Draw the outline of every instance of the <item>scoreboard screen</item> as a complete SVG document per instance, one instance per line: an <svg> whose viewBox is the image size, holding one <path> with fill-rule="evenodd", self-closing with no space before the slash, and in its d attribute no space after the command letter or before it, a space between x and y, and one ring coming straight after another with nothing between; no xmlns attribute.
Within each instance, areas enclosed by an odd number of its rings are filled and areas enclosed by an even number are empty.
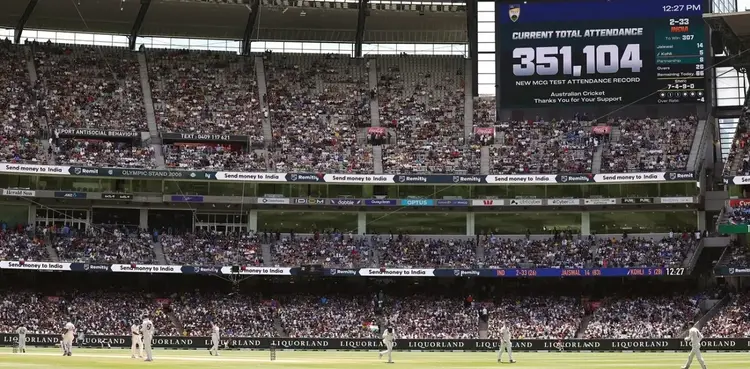
<svg viewBox="0 0 750 369"><path fill-rule="evenodd" d="M656 104L697 103L705 101L706 81L703 70L707 67L706 51L710 50L706 38L706 27L701 15L707 9L702 0L577 0L569 1L497 2L496 15L498 95L503 108L529 107L542 107L560 104Z"/></svg>

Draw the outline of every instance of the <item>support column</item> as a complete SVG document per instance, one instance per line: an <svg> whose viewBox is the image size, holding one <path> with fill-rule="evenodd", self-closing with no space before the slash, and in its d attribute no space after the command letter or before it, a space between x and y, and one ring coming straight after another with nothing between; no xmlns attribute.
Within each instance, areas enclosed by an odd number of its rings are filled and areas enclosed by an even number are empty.
<svg viewBox="0 0 750 369"><path fill-rule="evenodd" d="M581 234L585 236L587 236L591 234L590 225L590 213L588 212L584 212L582 213L581 222Z"/></svg>
<svg viewBox="0 0 750 369"><path fill-rule="evenodd" d="M707 225L706 212L704 211L698 211L697 214L697 230L702 231L706 230Z"/></svg>
<svg viewBox="0 0 750 369"><path fill-rule="evenodd" d="M28 206L27 224L34 226L36 225L36 215L37 205L33 204L32 204Z"/></svg>
<svg viewBox="0 0 750 369"><path fill-rule="evenodd" d="M471 212L467 212L466 215L466 235L469 236L474 236L475 234L475 214L477 213Z"/></svg>
<svg viewBox="0 0 750 369"><path fill-rule="evenodd" d="M254 209L249 211L248 218L248 230L254 232L258 233L258 211Z"/></svg>
<svg viewBox="0 0 750 369"><path fill-rule="evenodd" d="M358 212L358 235L365 235L367 232L367 224L366 213L364 212Z"/></svg>
<svg viewBox="0 0 750 369"><path fill-rule="evenodd" d="M148 210L143 208L141 210L140 208L139 220L139 224L140 228L145 229L150 231L148 224Z"/></svg>

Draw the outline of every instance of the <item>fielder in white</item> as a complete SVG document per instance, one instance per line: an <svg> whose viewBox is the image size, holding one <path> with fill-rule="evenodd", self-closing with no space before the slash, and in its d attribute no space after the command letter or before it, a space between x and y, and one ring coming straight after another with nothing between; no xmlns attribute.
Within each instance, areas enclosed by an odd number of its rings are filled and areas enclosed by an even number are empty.
<svg viewBox="0 0 750 369"><path fill-rule="evenodd" d="M138 358L143 358L143 342L141 333L140 328L135 322L131 327L131 358L136 358L136 353Z"/></svg>
<svg viewBox="0 0 750 369"><path fill-rule="evenodd" d="M220 329L217 324L213 323L212 324L211 338L212 346L209 350L210 355L220 356L219 355L218 351L220 339Z"/></svg>
<svg viewBox="0 0 750 369"><path fill-rule="evenodd" d="M513 359L512 353L511 334L510 330L504 322L500 330L500 334L501 334L499 346L498 357L498 362L502 362L502 356L504 351L507 351L510 363L516 363Z"/></svg>
<svg viewBox="0 0 750 369"><path fill-rule="evenodd" d="M388 356L388 363L393 363L392 358L392 351L394 344L395 336L393 328L387 328L384 333L382 337L384 337L382 341L386 347L386 350L379 352L379 358L383 358L381 357L385 354L389 355Z"/></svg>
<svg viewBox="0 0 750 369"><path fill-rule="evenodd" d="M695 356L703 369L707 369L700 350L701 341L703 338L703 336L697 327L690 328L687 338L685 336L685 341L691 341L691 352L685 365L682 369L688 369L692 362Z"/></svg>
<svg viewBox="0 0 750 369"><path fill-rule="evenodd" d="M26 338L27 330L24 326L20 326L16 331L18 335L18 352L21 353L25 353L26 343Z"/></svg>
<svg viewBox="0 0 750 369"><path fill-rule="evenodd" d="M140 329L142 336L143 341L143 345L146 356L145 361L153 361L152 352L152 341L154 333L154 326L151 320L147 317L144 319Z"/></svg>
<svg viewBox="0 0 750 369"><path fill-rule="evenodd" d="M72 348L76 331L75 326L70 322L65 324L63 331L61 347L62 346L64 356L72 356Z"/></svg>

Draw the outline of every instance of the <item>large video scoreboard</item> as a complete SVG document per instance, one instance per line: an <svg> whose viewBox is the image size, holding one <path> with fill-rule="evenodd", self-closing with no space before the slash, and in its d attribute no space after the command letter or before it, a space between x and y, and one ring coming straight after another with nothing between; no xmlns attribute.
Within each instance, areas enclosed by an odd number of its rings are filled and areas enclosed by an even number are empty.
<svg viewBox="0 0 750 369"><path fill-rule="evenodd" d="M557 104L654 104L699 103L705 100L706 82L704 71L707 67L707 30L701 15L708 9L702 0L592 0L557 1L497 2L497 69L500 104L505 108L551 106Z"/></svg>

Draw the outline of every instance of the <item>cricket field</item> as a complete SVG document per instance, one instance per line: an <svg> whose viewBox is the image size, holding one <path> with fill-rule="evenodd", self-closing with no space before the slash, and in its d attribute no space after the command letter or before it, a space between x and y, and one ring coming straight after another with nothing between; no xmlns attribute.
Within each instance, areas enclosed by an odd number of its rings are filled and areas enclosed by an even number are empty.
<svg viewBox="0 0 750 369"><path fill-rule="evenodd" d="M582 353L569 352L539 353L518 352L515 356L517 363L497 363L495 353L483 352L470 353L458 352L393 352L394 364L387 364L374 352L302 351L278 351L276 361L270 361L269 351L223 351L219 357L210 356L207 351L187 350L154 350L154 362L144 362L138 359L131 359L129 350L119 349L76 349L71 357L63 357L59 349L29 348L26 354L13 354L9 348L4 352L0 352L0 368L30 369L35 368L43 369L134 368L184 369L195 368L209 368L224 369L244 367L258 369L280 368L299 369L319 369L420 368L470 369L483 368L552 369L606 369L681 368L687 357L687 353ZM704 358L708 367L714 369L750 369L750 352L729 352L725 353L705 352ZM694 360L692 368L701 368Z"/></svg>

